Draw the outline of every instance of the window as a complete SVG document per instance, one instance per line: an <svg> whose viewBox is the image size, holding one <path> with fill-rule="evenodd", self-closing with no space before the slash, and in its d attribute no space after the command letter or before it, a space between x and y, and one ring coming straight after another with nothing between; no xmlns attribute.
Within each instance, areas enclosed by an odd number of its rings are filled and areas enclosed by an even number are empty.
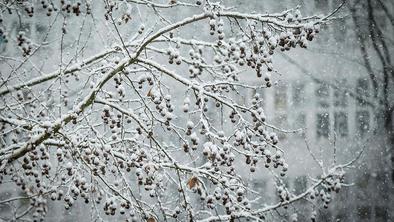
<svg viewBox="0 0 394 222"><path fill-rule="evenodd" d="M277 87L275 90L275 109L278 110L285 110L287 107L287 98L286 87L284 86L280 86L282 87Z"/></svg>
<svg viewBox="0 0 394 222"><path fill-rule="evenodd" d="M292 99L294 106L296 106L298 107L303 104L304 100L305 90L305 84L301 83L297 83L293 85L292 92Z"/></svg>
<svg viewBox="0 0 394 222"><path fill-rule="evenodd" d="M317 102L319 107L325 108L329 107L329 101L330 89L328 85L324 83L319 83L316 87L315 94L317 98Z"/></svg>
<svg viewBox="0 0 394 222"><path fill-rule="evenodd" d="M316 126L317 138L323 137L328 138L330 130L329 124L330 124L329 118L329 114L327 113L320 113L315 117L317 117L316 122L317 125Z"/></svg>
<svg viewBox="0 0 394 222"><path fill-rule="evenodd" d="M357 210L359 218L362 219L370 219L371 217L371 207L369 206L359 206Z"/></svg>
<svg viewBox="0 0 394 222"><path fill-rule="evenodd" d="M295 120L294 127L301 128L305 128L306 126L306 115L303 113L299 113L301 114L298 114Z"/></svg>
<svg viewBox="0 0 394 222"><path fill-rule="evenodd" d="M344 41L346 40L347 32L346 20L343 17L342 19L338 19L336 23L336 30L338 31L335 31L335 37L337 41Z"/></svg>
<svg viewBox="0 0 394 222"><path fill-rule="evenodd" d="M344 112L336 112L334 115L334 120L335 118L334 124L335 132L338 136L342 137L346 137L348 134L348 125L347 114Z"/></svg>
<svg viewBox="0 0 394 222"><path fill-rule="evenodd" d="M338 82L339 86L340 86L341 90L335 90L334 93L334 105L335 107L339 107L343 108L347 107L348 103L347 99L348 95L348 93L344 90L342 89L346 89L347 85L346 84L346 80L342 80Z"/></svg>
<svg viewBox="0 0 394 222"><path fill-rule="evenodd" d="M274 121L277 126L285 128L288 127L287 122L287 114L285 113L276 113ZM281 140L285 138L286 137L286 133L278 132L277 135L279 140Z"/></svg>
<svg viewBox="0 0 394 222"><path fill-rule="evenodd" d="M330 222L334 221L332 219L332 212L328 210L321 210L323 211L319 211L319 215L318 220L315 221L324 222Z"/></svg>
<svg viewBox="0 0 394 222"><path fill-rule="evenodd" d="M302 193L306 190L307 184L307 177L305 176L299 176L298 178L297 176L294 182L294 192L297 196L298 195Z"/></svg>
<svg viewBox="0 0 394 222"><path fill-rule="evenodd" d="M335 221L338 222L343 222L348 221L348 211L345 209L340 209L336 216Z"/></svg>
<svg viewBox="0 0 394 222"><path fill-rule="evenodd" d="M384 130L385 122L385 116L383 115L384 111L379 109L380 110L375 112L378 114L375 115L376 127L375 125L374 130L378 130L376 131L378 132L382 130Z"/></svg>
<svg viewBox="0 0 394 222"><path fill-rule="evenodd" d="M371 177L369 173L364 173L364 175L359 175L357 179L357 183L356 183L359 188L364 189L362 188L367 188Z"/></svg>
<svg viewBox="0 0 394 222"><path fill-rule="evenodd" d="M366 100L369 95L369 84L367 79L360 78L357 82L356 91L357 95L361 98L357 98L357 105L361 106L365 106L366 104Z"/></svg>
<svg viewBox="0 0 394 222"><path fill-rule="evenodd" d="M277 87L276 86L274 93L274 106L276 111L275 113L275 117L274 122L280 127L287 127L287 118L288 118L286 110L287 108L287 88L285 85L281 85ZM283 133L279 133L277 134L279 139L283 139L285 138L285 134Z"/></svg>
<svg viewBox="0 0 394 222"><path fill-rule="evenodd" d="M364 135L368 132L370 127L369 124L370 120L370 116L368 111L357 111L356 114L356 122L359 135L363 136Z"/></svg>
<svg viewBox="0 0 394 222"><path fill-rule="evenodd" d="M390 178L389 174L383 171L376 171L375 183L376 185L374 186L377 191L378 189L377 195L375 195L380 201L385 202L389 201L389 196L386 194L390 192L389 184L388 181Z"/></svg>
<svg viewBox="0 0 394 222"><path fill-rule="evenodd" d="M324 11L328 10L329 5L328 4L328 0L315 0L315 4L316 8L321 10Z"/></svg>
<svg viewBox="0 0 394 222"><path fill-rule="evenodd" d="M348 103L347 102L347 92L339 91L335 91L334 94L334 105L337 107L346 107Z"/></svg>
<svg viewBox="0 0 394 222"><path fill-rule="evenodd" d="M389 221L388 220L388 215L387 211L385 207L377 206L375 208L375 215L376 213L375 217L376 221L383 222Z"/></svg>

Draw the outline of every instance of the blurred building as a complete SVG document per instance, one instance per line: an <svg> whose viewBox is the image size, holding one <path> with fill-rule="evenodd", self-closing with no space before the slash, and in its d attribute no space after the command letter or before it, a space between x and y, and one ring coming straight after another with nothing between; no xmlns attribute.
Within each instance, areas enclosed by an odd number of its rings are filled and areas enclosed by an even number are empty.
<svg viewBox="0 0 394 222"><path fill-rule="evenodd" d="M335 196L327 211L321 206L317 206L320 221L392 221L394 217L394 192L392 170L390 159L390 145L382 133L384 123L374 104L373 89L369 75L364 66L358 40L354 30L354 25L349 8L346 4L330 24L322 27L321 33L308 45L308 49L291 51L285 55L278 53L274 58L274 64L280 74L276 79L276 87L262 90L258 92L263 99L262 104L265 108L268 120L284 129L292 129L305 128L306 136L296 133L284 133L279 136L282 141L282 146L287 152L286 156L289 163L289 175L285 182L295 194L301 193L311 183L310 176L321 174L321 169L311 156L307 148L306 140L311 150L327 169L335 163L343 163L347 162L356 156L359 151L364 150L363 154L352 169L345 175L350 186L344 188ZM271 4L254 2L263 7L272 7L276 10L281 10L300 5L304 14L329 13L339 6L342 1L328 0L316 0L312 1L283 1ZM374 10L378 25L386 32L394 33L384 10L376 4ZM273 181L268 179L261 182L257 179L253 185L261 190L272 189ZM309 221L310 212L298 212L299 221ZM377 58L370 58L373 65L378 63ZM307 200L299 204L308 205ZM251 3L250 7L259 8ZM256 92L249 92L252 97ZM359 7L363 7L363 3L359 3ZM364 35L368 35L367 27ZM367 47L372 47L371 42ZM271 8L265 11L273 11Z"/></svg>

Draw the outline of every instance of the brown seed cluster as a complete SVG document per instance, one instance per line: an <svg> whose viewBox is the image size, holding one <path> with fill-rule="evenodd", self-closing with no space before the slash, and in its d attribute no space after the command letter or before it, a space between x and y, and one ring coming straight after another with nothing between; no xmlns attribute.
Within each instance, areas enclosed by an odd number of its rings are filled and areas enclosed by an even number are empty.
<svg viewBox="0 0 394 222"><path fill-rule="evenodd" d="M17 43L18 47L22 50L23 54L23 57L25 57L31 54L32 50L32 47L30 39L27 38L25 32L22 31L21 30L17 36Z"/></svg>

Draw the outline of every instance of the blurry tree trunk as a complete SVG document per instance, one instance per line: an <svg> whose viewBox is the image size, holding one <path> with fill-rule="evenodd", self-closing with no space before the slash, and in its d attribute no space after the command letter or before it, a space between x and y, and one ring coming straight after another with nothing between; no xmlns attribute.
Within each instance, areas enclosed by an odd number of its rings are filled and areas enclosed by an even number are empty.
<svg viewBox="0 0 394 222"><path fill-rule="evenodd" d="M384 137L384 150L380 150L384 159L383 167L376 170L384 170L386 184L389 190L381 189L377 188L377 191L389 201L386 206L391 206L387 209L388 217L388 221L394 221L394 122L394 68L392 59L394 39L391 37L394 29L394 2L379 0L364 0L362 1L350 1L348 5L352 22L352 27L355 32L357 42L361 55L362 64L365 68L372 86L371 94L373 97L369 99L346 87L336 84L330 83L325 79L320 79L295 60L287 55L282 54L283 58L296 67L303 73L309 76L315 83L325 83L334 89L345 92L352 98L356 100L363 100L368 106L372 108L378 120L378 127L376 132L380 137ZM381 23L388 20L386 27L382 27Z"/></svg>
<svg viewBox="0 0 394 222"><path fill-rule="evenodd" d="M394 138L393 115L393 103L392 99L394 80L394 70L392 62L392 37L389 31L394 28L393 11L393 3L389 1L376 0L378 1L366 0L364 1L357 1L349 4L357 38L359 41L359 45L365 67L368 73L373 86L373 95L377 102L375 109L376 114L383 120L383 128L384 132L377 132L385 135L387 147L385 150L388 158L389 168L386 172L386 175L389 188L389 205L394 206L394 196L393 194L394 188L393 184L394 180ZM380 71L373 71L372 66L371 58L378 61ZM393 219L393 209L387 209L389 213L389 220ZM379 22L389 21L388 27L382 27ZM368 32L364 33L362 28L367 28Z"/></svg>

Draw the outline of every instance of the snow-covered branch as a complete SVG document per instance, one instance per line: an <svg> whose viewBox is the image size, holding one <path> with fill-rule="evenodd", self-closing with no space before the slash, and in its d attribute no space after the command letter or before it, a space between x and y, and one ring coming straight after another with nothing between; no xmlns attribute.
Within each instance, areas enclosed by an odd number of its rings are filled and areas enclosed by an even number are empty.
<svg viewBox="0 0 394 222"><path fill-rule="evenodd" d="M297 47L304 48L320 33L320 25L328 20L329 16L302 16L298 7L277 13L263 14L242 12L215 2L198 0L194 3L172 0L168 2L141 0L114 1L106 0L93 5L88 1L59 1L37 1L9 2L0 5L1 11L8 11L11 15L2 18L0 36L6 40L5 62L0 64L2 71L0 90L0 125L2 136L0 143L0 182L13 183L24 195L0 200L0 204L11 205L22 199L28 199L31 205L21 213L16 208L11 218L24 218L31 214L36 220L45 218L49 199L62 202L68 211L79 199L88 204L94 213L92 219L103 220L111 216L138 221L145 220L150 222L174 219L180 221L225 221L246 218L262 221L271 212L304 199L318 191L323 205L331 201L331 192L339 190L343 180L345 165L336 166L320 177L302 194L294 195L283 184L280 178L286 177L289 167L286 151L276 133L296 133L300 131L279 128L266 115L258 92L273 87L277 72L274 63L274 54L279 50L285 52ZM279 202L272 204L260 204L253 200L259 193L248 181L246 170L252 174L272 177ZM14 33L5 31L18 22L32 21L35 33L24 30ZM47 28L43 24L47 17L51 19ZM179 13L174 23L172 15Z"/></svg>

